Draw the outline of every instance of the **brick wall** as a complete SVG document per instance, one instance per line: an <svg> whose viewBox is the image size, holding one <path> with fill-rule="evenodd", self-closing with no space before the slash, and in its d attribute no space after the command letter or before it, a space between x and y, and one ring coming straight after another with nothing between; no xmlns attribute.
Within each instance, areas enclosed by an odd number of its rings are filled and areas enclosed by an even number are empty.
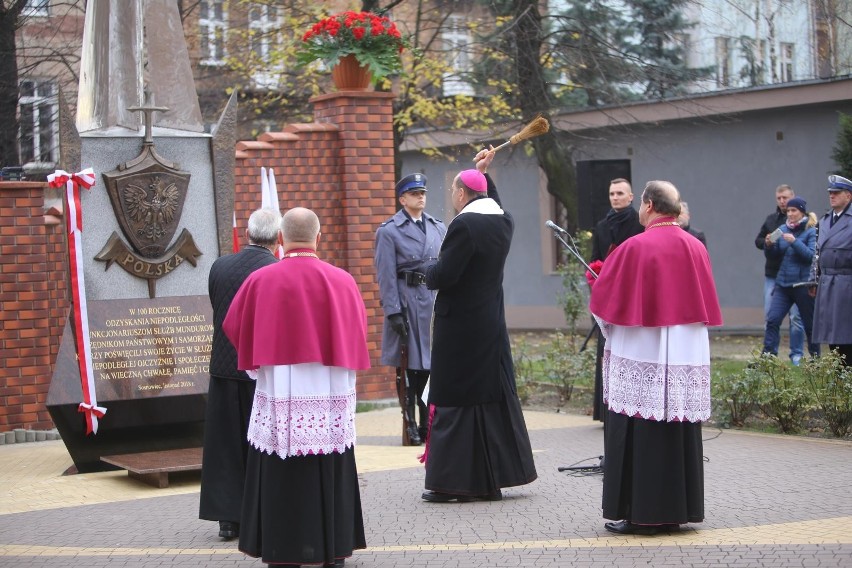
<svg viewBox="0 0 852 568"><path fill-rule="evenodd" d="M379 224L395 213L392 114L393 94L374 92L346 92L324 95L313 99L315 122L290 125L281 132L263 134L256 141L244 141L237 144L235 180L235 207L239 232L242 237L250 213L260 206L260 167L274 168L281 211L297 206L308 207L316 212L322 224L319 255L325 260L350 272L360 287L368 312L368 341L373 368L358 375L358 397L365 400L395 397L391 368L379 366L382 318L373 262L374 236Z"/></svg>
<svg viewBox="0 0 852 568"><path fill-rule="evenodd" d="M16 428L49 429L53 426L45 405L52 369L68 307L61 252L64 248L63 225L57 215L44 215L44 194L46 184L25 182L1 182L0 187L0 350L3 354L0 369L0 432Z"/></svg>
<svg viewBox="0 0 852 568"><path fill-rule="evenodd" d="M368 340L373 368L359 374L358 393L362 401L395 397L392 369L378 365L381 346L381 313L373 263L374 232L380 223L395 213L392 119L392 93L344 92L314 98L315 122L290 125L280 132L262 134L257 140L239 142L236 149L235 208L239 232L242 236L249 214L260 205L260 166L271 167L275 171L281 211L297 206L312 208L322 222L321 257L351 273L360 287L368 312ZM66 246L60 201L43 183L0 182L0 387L0 432L16 428L47 429L54 427L44 404L69 309L67 283Z"/></svg>

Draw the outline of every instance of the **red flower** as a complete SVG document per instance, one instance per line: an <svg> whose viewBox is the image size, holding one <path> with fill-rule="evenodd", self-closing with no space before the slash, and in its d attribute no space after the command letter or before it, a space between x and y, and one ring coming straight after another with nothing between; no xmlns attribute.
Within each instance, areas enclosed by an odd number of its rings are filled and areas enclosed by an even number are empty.
<svg viewBox="0 0 852 568"><path fill-rule="evenodd" d="M600 260L596 260L589 264L590 271L588 270L584 273L588 284L591 288L596 280L596 276L600 274L604 262Z"/></svg>
<svg viewBox="0 0 852 568"><path fill-rule="evenodd" d="M603 265L603 261L601 260L596 260L592 262L591 262L589 266L595 273L596 274L600 274L600 271Z"/></svg>
<svg viewBox="0 0 852 568"><path fill-rule="evenodd" d="M394 23L386 17L367 12L346 11L324 18L316 23L303 35L298 57L299 63L308 64L317 59L324 61L329 68L335 66L340 58L350 54L363 63L369 65L374 78L378 78L402 71L402 62L399 56L407 45L407 41L399 31Z"/></svg>

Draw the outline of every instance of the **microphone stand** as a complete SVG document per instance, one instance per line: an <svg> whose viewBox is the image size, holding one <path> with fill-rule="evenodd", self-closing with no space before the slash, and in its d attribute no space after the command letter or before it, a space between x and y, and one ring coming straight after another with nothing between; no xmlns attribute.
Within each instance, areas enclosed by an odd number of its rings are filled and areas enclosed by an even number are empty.
<svg viewBox="0 0 852 568"><path fill-rule="evenodd" d="M597 274L585 261L582 257L575 242L569 233L551 222L551 225L546 225L552 229L555 237L563 244L564 248L570 252L578 261L582 263L593 276L595 279L599 278ZM589 332L585 338L581 347L580 352L584 351L587 347L589 342L598 328L597 320L593 320L593 325ZM571 246L561 237L564 233L571 241Z"/></svg>
<svg viewBox="0 0 852 568"><path fill-rule="evenodd" d="M598 275L591 268L582 257L573 238L566 230L553 224L553 227L549 227L553 230L554 235L573 256L597 279ZM563 234L571 240L571 244L569 245L562 236Z"/></svg>
<svg viewBox="0 0 852 568"><path fill-rule="evenodd" d="M547 221L546 226L552 230L554 235L562 244L565 249L569 252L597 279L598 275L583 258L572 236L568 232L551 221ZM603 473L603 468L604 456L598 456L600 461L598 465L585 465L561 466L556 469L560 472L571 471L578 471L590 473ZM582 349L584 349L597 327L597 323L595 319L595 324L585 340ZM571 243L570 245L563 237L563 235L567 236Z"/></svg>

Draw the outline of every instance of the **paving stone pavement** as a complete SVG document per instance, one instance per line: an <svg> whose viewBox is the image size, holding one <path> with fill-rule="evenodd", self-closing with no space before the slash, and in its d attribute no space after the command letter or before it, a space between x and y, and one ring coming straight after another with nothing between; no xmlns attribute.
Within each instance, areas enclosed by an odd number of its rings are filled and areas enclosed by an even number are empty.
<svg viewBox="0 0 852 568"><path fill-rule="evenodd" d="M601 476L557 471L559 465L596 464L602 449L602 427L588 417L525 411L540 479L530 485L504 490L504 501L438 505L420 500L424 473L416 458L422 449L399 446L399 411L391 408L357 415L358 444L356 448L368 545L345 562L347 567L603 567L660 566L731 567L852 567L852 442L836 441L704 429L706 521L675 533L646 537L612 535L604 530L600 509ZM157 568L180 566L259 567L263 564L236 551L236 544L217 538L217 524L197 519L199 474L193 473L174 475L169 488L155 489L116 472L61 476L71 461L61 441L0 446L0 567L112 567Z"/></svg>

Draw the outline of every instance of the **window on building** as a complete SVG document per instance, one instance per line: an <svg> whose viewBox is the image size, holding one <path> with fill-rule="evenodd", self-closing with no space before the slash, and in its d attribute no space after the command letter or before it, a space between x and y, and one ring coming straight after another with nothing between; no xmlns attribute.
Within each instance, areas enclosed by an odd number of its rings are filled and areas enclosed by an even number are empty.
<svg viewBox="0 0 852 568"><path fill-rule="evenodd" d="M731 39L727 37L715 37L716 67L716 83L717 87L726 87L730 86L731 78Z"/></svg>
<svg viewBox="0 0 852 568"><path fill-rule="evenodd" d="M794 44L790 43L781 43L780 46L779 68L780 73L779 74L781 82L789 82L794 80Z"/></svg>
<svg viewBox="0 0 852 568"><path fill-rule="evenodd" d="M465 79L465 75L472 71L472 63L468 47L471 42L470 34L463 16L453 15L448 18L446 27L442 34L443 46L446 52L451 70L444 74L442 90L444 96L466 95L471 96L475 94L474 86Z"/></svg>
<svg viewBox="0 0 852 568"><path fill-rule="evenodd" d="M49 0L27 0L21 14L26 17L45 17L49 16Z"/></svg>
<svg viewBox="0 0 852 568"><path fill-rule="evenodd" d="M759 49L760 59L758 63L759 65L759 77L762 84L765 84L767 81L767 67L766 63L767 57L767 52L768 48L766 40L761 39L759 42Z"/></svg>
<svg viewBox="0 0 852 568"><path fill-rule="evenodd" d="M691 61L693 54L692 43L690 35L687 33L673 33L671 39L671 47L678 50L684 62L688 66L693 66L693 61Z"/></svg>
<svg viewBox="0 0 852 568"><path fill-rule="evenodd" d="M21 164L38 163L56 163L58 159L58 109L57 90L55 84L51 81L43 81L28 79L21 81L19 105L20 136L19 137Z"/></svg>
<svg viewBox="0 0 852 568"><path fill-rule="evenodd" d="M277 6L253 3L249 9L250 47L252 54L262 66L254 74L254 81L258 87L267 88L276 88L278 84L278 78L281 70L279 66L274 63L271 56L272 52L280 43L280 31L282 23Z"/></svg>
<svg viewBox="0 0 852 568"><path fill-rule="evenodd" d="M205 65L223 65L226 54L225 45L227 30L227 13L224 0L200 0L199 9L199 21L201 56L201 63Z"/></svg>

